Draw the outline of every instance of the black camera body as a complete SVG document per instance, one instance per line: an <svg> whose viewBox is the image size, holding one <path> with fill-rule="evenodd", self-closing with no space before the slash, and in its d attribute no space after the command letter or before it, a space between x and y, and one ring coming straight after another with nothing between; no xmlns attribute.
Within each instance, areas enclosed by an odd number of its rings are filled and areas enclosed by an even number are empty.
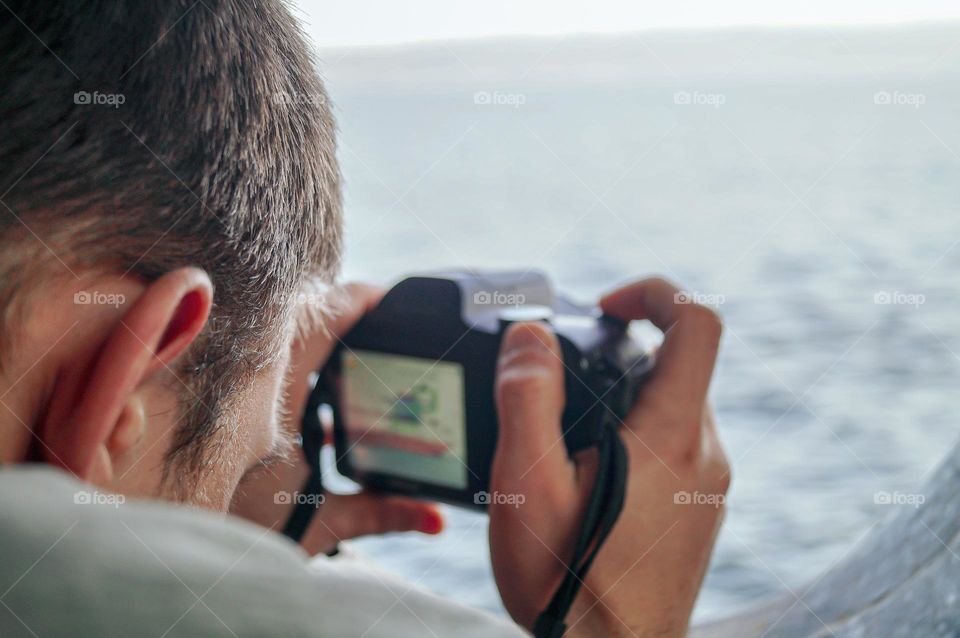
<svg viewBox="0 0 960 638"><path fill-rule="evenodd" d="M331 411L338 471L369 489L433 499L457 505L482 508L489 504L490 469L497 439L497 414L494 396L496 365L503 330L511 321L546 320L559 337L565 369L566 402L562 420L565 445L569 455L596 444L602 425L622 421L634 402L639 387L653 360L629 335L625 322L601 314L599 309L578 306L555 295L545 275L535 272L464 273L454 272L404 278L343 338L320 375L309 411L327 403Z"/></svg>

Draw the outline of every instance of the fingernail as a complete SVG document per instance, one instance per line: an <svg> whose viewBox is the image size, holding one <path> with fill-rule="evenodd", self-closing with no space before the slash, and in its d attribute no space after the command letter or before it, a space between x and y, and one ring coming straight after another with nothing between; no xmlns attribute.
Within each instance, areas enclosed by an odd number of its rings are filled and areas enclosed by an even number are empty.
<svg viewBox="0 0 960 638"><path fill-rule="evenodd" d="M516 325L509 330L505 336L504 350L531 349L547 349L547 345L542 334L542 329L536 324L526 324L522 325Z"/></svg>
<svg viewBox="0 0 960 638"><path fill-rule="evenodd" d="M423 514L420 528L422 532L433 535L438 534L443 530L444 522L442 517L438 512L432 511Z"/></svg>

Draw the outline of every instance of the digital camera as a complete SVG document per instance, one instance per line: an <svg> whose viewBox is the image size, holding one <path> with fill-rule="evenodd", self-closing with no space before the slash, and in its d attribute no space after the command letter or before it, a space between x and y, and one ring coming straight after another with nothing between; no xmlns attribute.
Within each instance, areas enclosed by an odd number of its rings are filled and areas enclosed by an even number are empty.
<svg viewBox="0 0 960 638"><path fill-rule="evenodd" d="M578 306L555 294L547 278L539 272L447 273L408 277L387 292L378 306L363 317L338 345L320 375L307 412L326 411L331 420L338 471L371 490L417 496L480 509L489 504L489 481L498 428L494 389L498 353L504 328L515 321L540 320L547 322L559 337L565 374L565 405L562 418L563 440L569 455L595 444L604 423L619 423L633 404L639 387L652 364L651 356L628 334L627 323L601 313L598 308Z"/></svg>

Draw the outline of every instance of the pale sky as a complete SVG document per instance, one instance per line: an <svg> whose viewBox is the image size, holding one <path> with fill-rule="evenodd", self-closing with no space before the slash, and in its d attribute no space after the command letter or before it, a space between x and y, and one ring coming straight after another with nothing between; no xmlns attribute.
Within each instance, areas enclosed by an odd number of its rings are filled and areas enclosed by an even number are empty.
<svg viewBox="0 0 960 638"><path fill-rule="evenodd" d="M573 33L606 33L668 27L707 27L739 25L880 24L922 20L960 19L960 2L956 0L719 0L661 0L656 2L620 0L295 0L310 35L319 47L347 45L370 45L443 39L457 39L504 35L539 35Z"/></svg>

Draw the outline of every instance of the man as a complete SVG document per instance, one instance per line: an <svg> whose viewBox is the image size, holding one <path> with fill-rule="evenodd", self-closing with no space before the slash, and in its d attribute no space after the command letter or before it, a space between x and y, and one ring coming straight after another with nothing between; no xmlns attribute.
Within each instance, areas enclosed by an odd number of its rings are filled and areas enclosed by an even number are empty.
<svg viewBox="0 0 960 638"><path fill-rule="evenodd" d="M329 498L298 548L275 533L290 511L271 496L300 487L307 469L289 444L303 410L308 374L323 364L335 342L379 297L369 286L350 286L332 294L340 255L341 213L332 116L303 36L281 2L206 1L158 6L114 1L83 6L10 2L0 29L0 322L0 503L0 636L78 636L180 635L289 636L523 635L562 579L592 475L591 456L569 461L559 441L564 376L555 336L544 324L517 324L505 337L496 387L501 433L493 470L493 489L527 495L524 507L490 507L490 546L497 585L514 623L460 607L366 568L325 560L308 567L305 560L345 537L395 530L438 532L442 524L435 506L405 499L361 495ZM600 300L606 312L628 319L648 319L666 333L655 371L622 430L631 460L626 509L592 567L568 620L570 636L683 635L707 564L722 511L709 505L676 505L675 492L725 492L729 474L706 400L720 334L717 316L697 305L677 305L673 286L656 278L625 287ZM231 511L261 526L200 510ZM325 314L312 302L335 298Z"/></svg>

